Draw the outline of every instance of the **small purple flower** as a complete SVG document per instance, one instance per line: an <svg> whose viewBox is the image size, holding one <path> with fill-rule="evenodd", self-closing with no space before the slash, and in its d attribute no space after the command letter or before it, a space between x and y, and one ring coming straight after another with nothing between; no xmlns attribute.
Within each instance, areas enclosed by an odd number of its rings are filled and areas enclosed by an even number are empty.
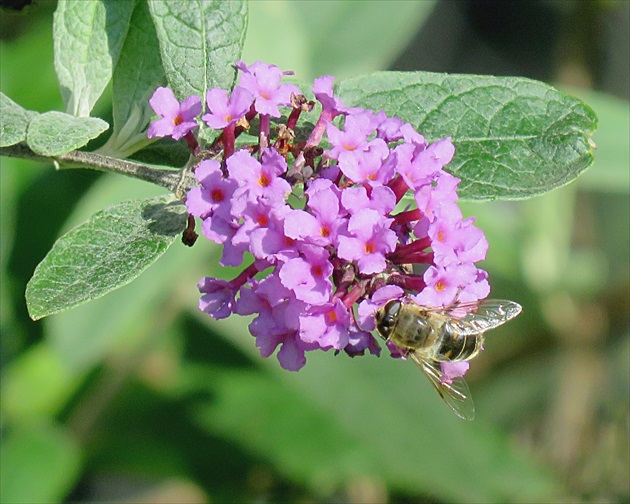
<svg viewBox="0 0 630 504"><path fill-rule="evenodd" d="M333 265L328 261L329 253L323 248L311 245L302 245L300 256L289 260L280 268L279 275L283 285L292 291L296 298L312 305L321 305L329 301L332 291L332 285L330 278L333 271Z"/></svg>
<svg viewBox="0 0 630 504"><path fill-rule="evenodd" d="M201 119L206 122L208 126L214 129L223 129L244 117L249 110L253 100L252 94L244 88L240 87L235 87L229 98L227 90L219 88L213 88L207 92L206 97L209 113L203 115Z"/></svg>
<svg viewBox="0 0 630 504"><path fill-rule="evenodd" d="M312 89L313 93L322 106L323 112L326 116L328 121L330 121L335 117L345 111L345 106L339 98L334 96L333 88L334 76L323 76L314 80L314 84Z"/></svg>
<svg viewBox="0 0 630 504"><path fill-rule="evenodd" d="M461 180L445 172L440 172L438 176L431 182L417 189L414 194L414 198L418 208L432 223L438 216L458 215L462 215L456 203L458 199L456 188Z"/></svg>
<svg viewBox="0 0 630 504"><path fill-rule="evenodd" d="M340 207L338 189L329 181L325 179L316 179L307 192L309 197L307 207L312 213L302 210L292 210L285 220L285 233L292 238L303 240L307 243L323 246L330 245L336 241L338 230L345 222L344 218L345 214Z"/></svg>
<svg viewBox="0 0 630 504"><path fill-rule="evenodd" d="M339 299L333 303L328 303L318 306L314 306L309 308L306 313L300 316L300 329L299 334L301 339L308 343L315 343L323 349L333 348L337 350L342 350L349 344L349 336L348 331L351 324L351 318L347 309Z"/></svg>
<svg viewBox="0 0 630 504"><path fill-rule="evenodd" d="M463 301L462 296L463 290L477 282L478 275L476 267L472 264L468 263L460 264L456 262L452 262L443 266L431 266L425 271L424 276L426 286L419 294L410 296L413 301L421 305L428 306L447 306L453 304L456 300ZM439 263L440 256L436 256L436 263Z"/></svg>
<svg viewBox="0 0 630 504"><path fill-rule="evenodd" d="M273 149L266 149L262 156L262 162L258 161L245 150L238 151L227 160L227 170L232 180L237 181L240 187L235 192L233 196L233 213L238 215L248 199L264 198L271 202L283 202L291 191L291 185L280 176L286 172L287 166L285 159Z"/></svg>
<svg viewBox="0 0 630 504"><path fill-rule="evenodd" d="M442 217L429 225L427 233L431 240L431 246L435 254L457 260L463 263L467 262L471 263L483 260L485 259L488 244L481 230L473 225L474 219L472 218L464 220L460 220L461 214L456 206L458 211Z"/></svg>
<svg viewBox="0 0 630 504"><path fill-rule="evenodd" d="M254 109L260 114L268 115L272 117L281 117L278 106L291 106L291 94L300 95L300 90L294 85L280 83L283 76L293 72L283 72L278 66L266 64L258 61L247 67L243 61L236 63L236 67L241 71L239 85L249 91L254 96Z"/></svg>
<svg viewBox="0 0 630 504"><path fill-rule="evenodd" d="M351 261L356 261L360 272L366 274L378 273L384 270L386 266L385 254L394 250L396 245L397 239L395 232L389 228L393 220L382 217L377 211L370 209L364 209L351 216L348 222L346 234L341 234L338 238L338 257Z"/></svg>
<svg viewBox="0 0 630 504"><path fill-rule="evenodd" d="M343 130L339 129L330 122L326 127L326 134L333 148L326 152L330 158L338 160L341 169L344 170L344 165L352 160L361 157L364 151L371 147L375 149L375 153L384 157L388 152L387 144L381 138L376 138L372 140L367 139L375 132L378 122L374 113L370 111L363 110L360 112L346 116Z"/></svg>
<svg viewBox="0 0 630 504"><path fill-rule="evenodd" d="M203 294L199 301L199 309L207 313L215 319L221 319L229 317L234 309L235 292L227 281L215 278L205 277L199 281L198 286L199 291Z"/></svg>
<svg viewBox="0 0 630 504"><path fill-rule="evenodd" d="M197 187L192 188L187 197L186 204L189 213L195 216L205 218L218 214L224 217L228 217L230 209L230 200L237 187L236 181L224 178L219 161L213 160L204 160L197 167L195 171L195 176L201 185Z"/></svg>
<svg viewBox="0 0 630 504"><path fill-rule="evenodd" d="M166 87L158 87L150 99L149 104L157 115L162 117L150 124L147 133L148 138L152 138L170 136L175 140L179 140L198 126L195 118L201 113L202 109L201 101L199 97L195 95L188 97L180 104L174 95L171 89Z"/></svg>
<svg viewBox="0 0 630 504"><path fill-rule="evenodd" d="M372 188L369 197L365 186L351 186L343 190L341 197L342 204L351 215L363 209L369 208L375 210L382 215L387 215L394 210L396 203L396 198L394 193L389 187L379 186Z"/></svg>

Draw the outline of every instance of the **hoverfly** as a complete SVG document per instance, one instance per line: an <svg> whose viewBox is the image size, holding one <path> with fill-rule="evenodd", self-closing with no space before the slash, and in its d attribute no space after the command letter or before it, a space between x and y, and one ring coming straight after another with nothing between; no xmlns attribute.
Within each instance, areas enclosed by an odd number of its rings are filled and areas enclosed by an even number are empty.
<svg viewBox="0 0 630 504"><path fill-rule="evenodd" d="M405 355L410 357L419 367L445 402L461 419L472 420L475 414L474 404L471 398L468 386L462 377L445 381L442 376L441 362L458 362L471 360L483 349L484 333L489 330L501 325L515 317L521 312L522 308L518 303L506 300L483 300L471 303L456 303L448 307L429 307L419 305L407 298L390 300L375 313L376 327L382 337L396 346Z"/></svg>

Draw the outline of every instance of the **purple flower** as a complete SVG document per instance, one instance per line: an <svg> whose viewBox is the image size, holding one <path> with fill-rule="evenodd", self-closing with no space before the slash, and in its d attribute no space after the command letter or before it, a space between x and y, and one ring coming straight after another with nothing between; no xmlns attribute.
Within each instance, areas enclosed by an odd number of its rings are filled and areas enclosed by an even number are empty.
<svg viewBox="0 0 630 504"><path fill-rule="evenodd" d="M303 309L304 304L290 297L290 291L284 289L276 276L272 275L250 288L241 288L239 299L236 304L236 312L242 315L259 314L249 327L251 333L256 339L256 345L263 357L269 357L280 344L281 347L277 357L284 370L298 371L306 362L304 351L315 348L300 340L297 329L299 325L298 315ZM287 297L282 297L277 294L282 292ZM268 289L263 288L267 284Z"/></svg>
<svg viewBox="0 0 630 504"><path fill-rule="evenodd" d="M302 210L294 210L290 212L285 220L285 232L289 237L302 240L311 244L323 246L330 245L336 242L338 230L344 223L344 212L340 214L339 191L328 179L316 179L307 192L309 197L307 206L310 212Z"/></svg>
<svg viewBox="0 0 630 504"><path fill-rule="evenodd" d="M280 267L279 276L284 286L291 290L297 299L312 305L321 305L329 301L332 291L332 284L330 279L333 269L332 264L328 261L329 253L323 248L311 245L302 245L300 256L289 260Z"/></svg>
<svg viewBox="0 0 630 504"><path fill-rule="evenodd" d="M344 171L346 166L350 167L350 163L358 163L363 158L364 152L370 148L374 149L374 153L382 159L387 155L388 151L387 145L381 138L376 138L370 141L368 137L374 133L378 124L374 113L370 111L361 111L361 112L346 116L343 130L339 129L330 122L326 127L326 134L333 148L326 152L330 158L338 160L341 170Z"/></svg>
<svg viewBox="0 0 630 504"><path fill-rule="evenodd" d="M221 319L226 318L233 312L235 293L228 282L214 278L204 277L199 281L198 286L199 291L203 294L199 301L199 309L207 313L215 319Z"/></svg>
<svg viewBox="0 0 630 504"><path fill-rule="evenodd" d="M396 203L396 196L390 188L383 186L379 186L372 188L369 197L365 186L351 186L343 190L341 197L342 204L351 215L363 209L369 208L375 210L381 215L387 215L394 210Z"/></svg>
<svg viewBox="0 0 630 504"><path fill-rule="evenodd" d="M195 171L195 177L202 186L192 188L187 197L186 204L189 213L195 216L205 218L218 214L224 217L229 217L230 205L230 200L237 186L236 181L224 178L219 161L214 160L204 160L197 167Z"/></svg>
<svg viewBox="0 0 630 504"><path fill-rule="evenodd" d="M426 285L424 289L416 295L412 295L411 299L421 305L428 306L447 306L452 304L457 300L463 302L462 293L471 286L478 282L483 282L483 279L479 279L478 270L473 264L467 263L460 264L456 262L452 262L444 266L430 266L423 275ZM436 262L441 258L438 255ZM467 302L472 299L466 299Z"/></svg>
<svg viewBox="0 0 630 504"><path fill-rule="evenodd" d="M321 103L323 111L322 113L326 116L328 121L332 121L333 118L345 111L345 106L341 100L337 97L334 97L333 87L334 77L332 76L323 76L314 80L314 84L312 90L317 100Z"/></svg>
<svg viewBox="0 0 630 504"><path fill-rule="evenodd" d="M373 355L380 356L381 349L375 337L370 333L360 329L354 324L348 328L348 343L344 349L345 353L352 357L360 355L364 355L366 350Z"/></svg>
<svg viewBox="0 0 630 504"><path fill-rule="evenodd" d="M384 270L386 266L385 254L394 250L396 245L397 239L395 232L389 228L393 220L382 217L377 211L370 209L364 209L351 216L347 226L347 234L343 234L338 237L338 257L351 261L356 261L360 272L366 274L378 273Z"/></svg>
<svg viewBox="0 0 630 504"><path fill-rule="evenodd" d="M414 198L418 208L430 221L433 221L440 215L446 218L452 218L448 215L462 215L456 203L458 196L456 190L460 180L445 172L441 172L432 182L425 185L416 190L414 194Z"/></svg>
<svg viewBox="0 0 630 504"><path fill-rule="evenodd" d="M245 150L238 151L227 160L227 170L232 180L237 181L239 187L233 195L232 208L233 215L238 216L249 199L264 198L271 202L283 202L292 190L290 184L280 176L286 172L287 166L285 159L273 149L266 149L262 157L262 163L253 157Z"/></svg>
<svg viewBox="0 0 630 504"><path fill-rule="evenodd" d="M457 211L436 220L428 226L428 235L431 239L431 246L435 254L443 257L447 257L451 260L457 260L464 263L467 262L471 263L484 260L488 246L487 241L481 230L473 225L474 218L467 219L462 221L460 211L456 206Z"/></svg>
<svg viewBox="0 0 630 504"><path fill-rule="evenodd" d="M343 351L350 356L380 353L380 346L371 331L375 331L374 313L391 299L437 307L484 299L490 290L487 273L475 265L485 258L488 242L472 218L465 219L457 205L459 180L443 170L455 153L450 137L429 144L410 124L381 112L347 107L333 93L333 77L327 76L315 80L312 91L322 106L320 114L305 143L295 138L299 119L311 111L315 103L307 101L296 86L281 83L285 71L257 60L254 64L235 63L240 73L239 85L230 93L218 87L207 92L208 113L201 118L211 127L223 131L205 153L191 134L185 137L197 161L194 173L199 185L190 190L185 201L190 214L202 219L202 234L223 247L222 265L239 266L247 256L248 263L232 281L204 277L199 283L200 309L219 319L234 314L255 316L248 327L263 358L275 353L283 369L298 370L306 363L306 352L315 349ZM150 130L179 136L191 131L173 133L194 107L194 100L181 106L164 87L153 95L163 118L152 125ZM449 363L442 365L442 379L446 384L466 373L466 364ZM256 141L244 146L238 137L250 122ZM408 351L388 341L385 345L393 357L404 359ZM291 107L286 120L278 119L279 128L272 128L270 117L279 117L282 106ZM331 122L338 115L345 115L341 129ZM406 264L419 265L423 273L413 273ZM217 160L215 149L223 149L223 160ZM319 146L325 139L331 148ZM197 98L196 115L201 106Z"/></svg>
<svg viewBox="0 0 630 504"><path fill-rule="evenodd" d="M235 87L229 98L227 90L219 88L214 88L208 91L206 95L206 99L209 113L203 115L201 119L206 122L208 126L214 129L223 129L244 117L249 110L253 100L252 94L244 88L240 87Z"/></svg>
<svg viewBox="0 0 630 504"><path fill-rule="evenodd" d="M323 349L333 348L337 350L342 350L349 344L349 336L348 331L351 324L351 318L347 309L340 300L334 302L308 308L306 312L300 316L300 328L299 335L302 340L308 343L315 343Z"/></svg>
<svg viewBox="0 0 630 504"><path fill-rule="evenodd" d="M198 125L195 119L202 111L201 99L195 95L188 97L180 104L173 94L172 90L166 87L158 87L150 99L149 104L157 115L162 117L150 124L147 133L148 138L171 136L174 140L178 140L197 127Z"/></svg>
<svg viewBox="0 0 630 504"><path fill-rule="evenodd" d="M241 71L239 85L249 91L254 96L254 109L260 114L268 115L272 117L281 117L278 107L291 105L291 94L300 95L300 90L294 85L280 83L283 76L290 72L283 72L278 66L266 64L258 61L247 67L243 61L236 63L236 67Z"/></svg>

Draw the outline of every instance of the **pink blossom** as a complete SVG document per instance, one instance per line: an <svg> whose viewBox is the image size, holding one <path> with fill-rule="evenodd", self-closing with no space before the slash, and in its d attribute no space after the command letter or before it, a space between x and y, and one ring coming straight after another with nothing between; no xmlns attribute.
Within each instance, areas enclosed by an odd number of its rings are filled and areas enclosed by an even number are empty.
<svg viewBox="0 0 630 504"><path fill-rule="evenodd" d="M198 125L195 119L202 111L201 101L199 97L195 95L188 97L180 104L174 95L171 89L166 87L158 87L148 102L156 114L162 117L150 124L147 133L148 138L171 136L174 140L178 140L191 131L195 129Z"/></svg>

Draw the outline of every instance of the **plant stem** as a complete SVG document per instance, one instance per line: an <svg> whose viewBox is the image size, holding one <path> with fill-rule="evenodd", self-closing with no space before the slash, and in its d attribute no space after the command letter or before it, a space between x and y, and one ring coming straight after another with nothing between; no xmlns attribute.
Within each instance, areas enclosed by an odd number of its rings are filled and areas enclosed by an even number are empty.
<svg viewBox="0 0 630 504"><path fill-rule="evenodd" d="M49 163L53 163L57 169L82 168L118 173L155 184L170 190L181 199L187 191L197 183L188 169L178 170L148 165L131 161L114 158L91 152L79 151L73 151L57 156L46 156L35 153L24 142L8 147L0 147L0 156L14 157Z"/></svg>

